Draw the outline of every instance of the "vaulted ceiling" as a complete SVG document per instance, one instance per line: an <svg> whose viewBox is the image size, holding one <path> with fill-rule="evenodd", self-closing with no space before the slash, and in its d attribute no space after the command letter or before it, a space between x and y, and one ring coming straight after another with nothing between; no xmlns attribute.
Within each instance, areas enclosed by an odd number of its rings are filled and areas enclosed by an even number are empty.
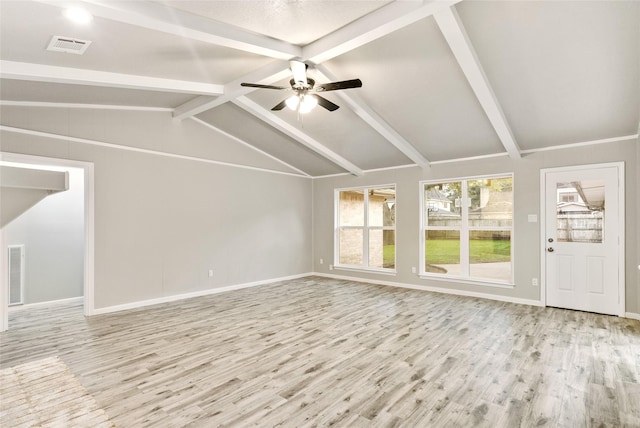
<svg viewBox="0 0 640 428"><path fill-rule="evenodd" d="M428 168L431 163L463 158L502 155L517 159L534 150L613 139L637 139L640 116L640 1L571 2L435 1L127 1L85 0L0 1L0 6L0 98L3 104L24 105L35 103L90 104L170 108L176 121L196 119L225 132L313 177L346 172L359 175L373 169L415 165ZM308 75L318 83L361 78L363 87L322 94L341 108L332 112L318 108L303 116L289 110L269 110L286 96L280 91L242 87L241 82L288 86L291 58L308 63ZM92 41L84 55L51 52L45 49L53 35ZM70 23L61 12L70 5L83 7L95 17L89 25Z"/></svg>

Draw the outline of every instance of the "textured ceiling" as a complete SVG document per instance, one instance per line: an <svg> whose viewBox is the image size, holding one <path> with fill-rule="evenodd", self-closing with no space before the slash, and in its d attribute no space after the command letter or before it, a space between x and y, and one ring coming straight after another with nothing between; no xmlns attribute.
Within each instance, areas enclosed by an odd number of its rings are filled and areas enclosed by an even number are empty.
<svg viewBox="0 0 640 428"><path fill-rule="evenodd" d="M248 69L257 68L268 63L271 59L233 49L224 48L200 41L188 39L159 31L151 31L132 25L98 17L88 26L71 25L61 14L59 7L25 1L2 1L0 57L5 60L44 64L138 75L216 83L222 83L231 80ZM53 35L76 38L93 42L84 55L64 54L44 50Z"/></svg>
<svg viewBox="0 0 640 428"><path fill-rule="evenodd" d="M637 138L640 115L640 2L627 1L521 2L487 1L244 1L75 1L94 15L92 24L84 26L70 23L61 15L65 2L1 0L0 5L0 99L4 104L90 104L174 109L175 120L199 119L211 125L202 132L215 132L211 126L231 136L225 144L251 145L258 149L252 156L264 156L266 164L278 159L283 167L314 177L344 172L360 174L367 170L417 164L426 168L430 162L489 155L523 156L526 151L606 139ZM362 88L324 93L324 97L341 107L332 113L319 108L302 117L287 109L275 113L269 110L291 92L240 87L242 81L288 86L288 59L302 59L309 65L308 74L318 82L361 78ZM84 56L56 53L44 50L53 34L93 41Z"/></svg>
<svg viewBox="0 0 640 428"><path fill-rule="evenodd" d="M182 0L178 1L159 1L160 4L214 20L230 24L247 30L298 45L308 44L389 3L381 0L370 1L300 0L296 1L284 0L266 1L262 0L240 1L197 1Z"/></svg>

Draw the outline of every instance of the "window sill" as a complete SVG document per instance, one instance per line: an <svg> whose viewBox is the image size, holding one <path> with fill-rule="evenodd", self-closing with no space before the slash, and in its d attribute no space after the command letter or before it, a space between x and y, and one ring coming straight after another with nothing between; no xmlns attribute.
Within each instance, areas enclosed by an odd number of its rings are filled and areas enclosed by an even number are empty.
<svg viewBox="0 0 640 428"><path fill-rule="evenodd" d="M357 272L379 274L391 276L396 276L396 269L381 269L371 268L357 267L338 265L334 265L334 270L340 270Z"/></svg>
<svg viewBox="0 0 640 428"><path fill-rule="evenodd" d="M422 279L426 279L446 281L465 284L469 284L473 285L490 287L507 289L511 289L515 288L515 284L511 282L504 282L496 280L486 280L474 278L468 278L456 276L446 275L430 274L422 273L418 276Z"/></svg>

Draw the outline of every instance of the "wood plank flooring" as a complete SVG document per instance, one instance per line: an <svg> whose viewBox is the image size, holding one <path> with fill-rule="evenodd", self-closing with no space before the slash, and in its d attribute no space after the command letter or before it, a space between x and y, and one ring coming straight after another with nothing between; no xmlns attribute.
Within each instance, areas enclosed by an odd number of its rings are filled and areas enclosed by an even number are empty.
<svg viewBox="0 0 640 428"><path fill-rule="evenodd" d="M25 309L10 314L10 331L1 335L0 369L48 357L59 357L117 427L329 426L478 427L640 427L640 321L550 308L542 308L314 277L310 277L114 314L84 318L78 305Z"/></svg>
<svg viewBox="0 0 640 428"><path fill-rule="evenodd" d="M113 428L114 424L109 421L104 411L99 409L93 397L84 389L62 361L55 357L49 357L44 359L21 364L13 367L0 369L0 394L3 398L0 402L0 426L5 427L13 426L26 427L60 427L83 426L95 428Z"/></svg>

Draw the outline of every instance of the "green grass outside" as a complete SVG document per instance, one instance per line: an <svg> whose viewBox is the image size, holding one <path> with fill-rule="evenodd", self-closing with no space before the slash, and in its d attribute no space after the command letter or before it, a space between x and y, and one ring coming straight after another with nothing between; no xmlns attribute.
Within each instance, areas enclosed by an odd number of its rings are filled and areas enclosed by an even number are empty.
<svg viewBox="0 0 640 428"><path fill-rule="evenodd" d="M470 263L482 263L505 262L509 262L511 259L511 244L510 240L470 240Z"/></svg>
<svg viewBox="0 0 640 428"><path fill-rule="evenodd" d="M395 245L385 245L383 248L383 266L386 267L395 267Z"/></svg>
<svg viewBox="0 0 640 428"><path fill-rule="evenodd" d="M511 249L509 240L470 240L470 263L509 262L511 257L510 253ZM429 264L455 264L459 263L459 258L460 246L458 240L444 240L427 240L425 248L425 254ZM395 245L386 245L383 249L383 262L385 266L393 265L395 258Z"/></svg>

